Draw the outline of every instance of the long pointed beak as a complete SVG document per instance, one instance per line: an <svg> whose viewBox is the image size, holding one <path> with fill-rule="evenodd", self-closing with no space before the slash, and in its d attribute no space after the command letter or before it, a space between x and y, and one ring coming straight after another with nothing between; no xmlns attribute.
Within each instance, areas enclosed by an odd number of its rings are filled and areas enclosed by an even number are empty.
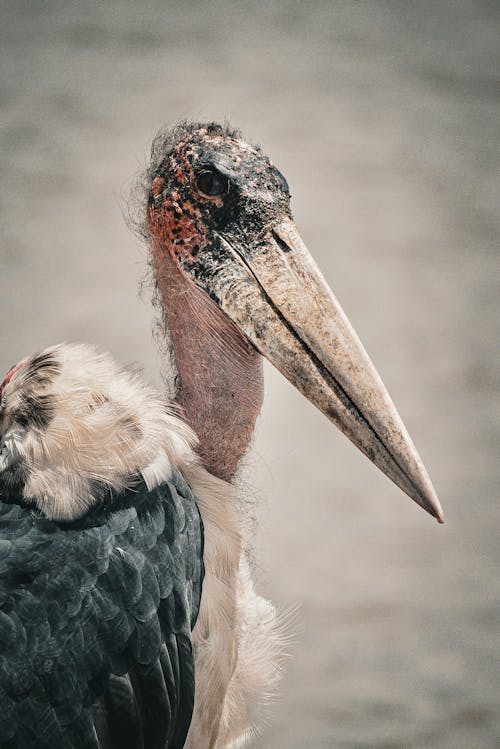
<svg viewBox="0 0 500 749"><path fill-rule="evenodd" d="M219 252L227 258L225 262L212 265L210 273L197 277L196 282L205 288L259 351L270 361L372 461L409 496L439 521L443 523L443 514L438 498L423 464L401 419L375 368L343 311L301 239L292 220L284 219L257 244L249 247L233 237L219 235Z"/></svg>

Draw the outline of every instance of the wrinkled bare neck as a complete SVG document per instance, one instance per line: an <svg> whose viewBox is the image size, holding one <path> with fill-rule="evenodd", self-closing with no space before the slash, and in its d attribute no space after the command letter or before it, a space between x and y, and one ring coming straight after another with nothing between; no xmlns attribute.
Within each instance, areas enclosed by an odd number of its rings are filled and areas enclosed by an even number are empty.
<svg viewBox="0 0 500 749"><path fill-rule="evenodd" d="M176 398L184 410L186 419L199 438L199 453L206 468L215 475L227 481L231 479L251 440L256 419L261 409L263 398L263 374L262 357L209 297L182 274L166 249L153 249L155 271L166 323L172 340L178 377Z"/></svg>

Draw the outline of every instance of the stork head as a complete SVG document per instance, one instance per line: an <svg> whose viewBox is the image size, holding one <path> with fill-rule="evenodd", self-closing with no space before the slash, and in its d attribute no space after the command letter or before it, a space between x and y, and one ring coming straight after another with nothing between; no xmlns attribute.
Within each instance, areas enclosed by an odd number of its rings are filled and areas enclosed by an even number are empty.
<svg viewBox="0 0 500 749"><path fill-rule="evenodd" d="M153 390L143 382L137 371L119 366L110 355L84 344L61 344L47 349L24 360L11 369L0 388L0 500L34 506L50 519L68 521L79 517L114 493L119 493L131 485L141 476L150 488L170 478L172 458L178 466L189 454L192 437L187 428L161 401Z"/></svg>
<svg viewBox="0 0 500 749"><path fill-rule="evenodd" d="M259 148L248 144L237 131L214 124L184 123L159 136L153 144L152 161L147 180L148 198L148 229L157 266L165 252L176 264L187 282L200 288L214 301L252 346L265 356L361 450L408 495L441 522L443 513L432 484L409 436L379 376L339 304L298 234L291 214L289 189L285 178Z"/></svg>
<svg viewBox="0 0 500 749"><path fill-rule="evenodd" d="M150 230L155 236L162 239L165 247L187 272L200 273L207 250L213 255L222 235L227 237L236 231L247 247L263 241L278 219L290 218L290 194L286 180L259 148L247 144L237 132L212 124L207 126L189 125L180 126L157 140L153 147L155 168L152 172L148 214Z"/></svg>

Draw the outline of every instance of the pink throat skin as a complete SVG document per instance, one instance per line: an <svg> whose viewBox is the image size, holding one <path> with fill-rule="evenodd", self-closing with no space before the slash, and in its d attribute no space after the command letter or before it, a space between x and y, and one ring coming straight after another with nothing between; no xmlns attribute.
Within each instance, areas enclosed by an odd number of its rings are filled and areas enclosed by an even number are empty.
<svg viewBox="0 0 500 749"><path fill-rule="evenodd" d="M165 321L172 339L178 376L176 399L184 410L186 419L199 438L199 453L205 467L213 474L227 481L234 476L239 462L250 444L256 420L262 406L264 390L262 357L213 301L182 272L162 242L153 240L152 247L154 267Z"/></svg>

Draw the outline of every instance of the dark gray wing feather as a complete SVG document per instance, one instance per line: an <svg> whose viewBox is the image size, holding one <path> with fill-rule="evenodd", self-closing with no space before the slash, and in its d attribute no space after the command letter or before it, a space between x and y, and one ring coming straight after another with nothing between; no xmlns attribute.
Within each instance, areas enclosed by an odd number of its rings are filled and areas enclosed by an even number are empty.
<svg viewBox="0 0 500 749"><path fill-rule="evenodd" d="M103 506L76 523L60 524L35 517L27 508L0 502L0 747L7 749L95 749L103 746L124 749L177 749L183 746L191 719L194 700L194 661L191 634L198 613L203 573L203 536L201 520L193 495L182 477L176 473L171 480L149 493L143 483L119 497L111 497Z"/></svg>

